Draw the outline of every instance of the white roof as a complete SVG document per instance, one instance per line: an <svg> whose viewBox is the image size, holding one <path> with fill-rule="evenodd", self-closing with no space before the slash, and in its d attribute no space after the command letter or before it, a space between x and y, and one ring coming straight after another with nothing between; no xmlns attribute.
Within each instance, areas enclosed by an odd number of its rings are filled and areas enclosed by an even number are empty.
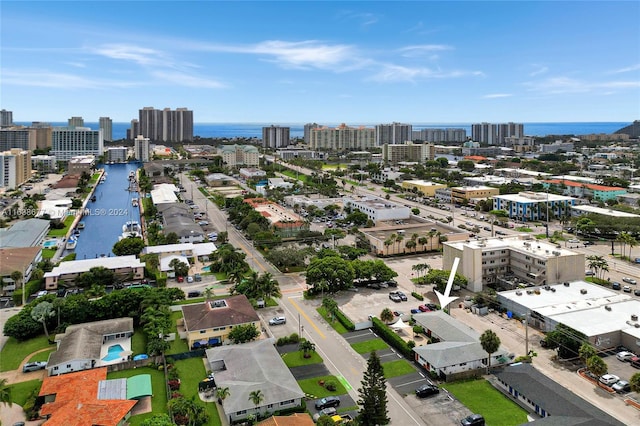
<svg viewBox="0 0 640 426"><path fill-rule="evenodd" d="M409 180L403 181L403 183L405 182L409 184L419 185L422 186L446 186L445 184L437 183L431 181L427 181L418 179L414 180Z"/></svg>
<svg viewBox="0 0 640 426"><path fill-rule="evenodd" d="M149 254L153 253L157 254L169 252L182 252L189 251L193 249L193 243L182 243L180 244L169 244L154 246L149 246L144 248L143 251L144 254Z"/></svg>
<svg viewBox="0 0 640 426"><path fill-rule="evenodd" d="M500 199L504 199L504 200L522 203L532 203L562 201L566 201L575 200L574 197L559 195L543 192L531 192L525 191L518 194L511 194L497 195L493 198Z"/></svg>
<svg viewBox="0 0 640 426"><path fill-rule="evenodd" d="M80 273L88 271L94 267L104 267L108 269L131 268L143 267L146 265L133 255L126 256L118 256L93 259L66 261L62 262L50 272L45 273L45 277L53 277L65 274L69 274Z"/></svg>
<svg viewBox="0 0 640 426"><path fill-rule="evenodd" d="M484 251L499 249L507 249L530 253L535 256L544 257L569 256L578 254L577 252L561 247L560 248L553 244L541 240L527 239L530 235L518 235L509 237L495 238L489 238L477 240L444 242L446 244L462 251L465 246L473 248L480 248ZM559 253L557 256L555 253Z"/></svg>
<svg viewBox="0 0 640 426"><path fill-rule="evenodd" d="M55 200L45 200L41 201L40 208L38 214L39 218L45 214L49 215L51 219L60 219L66 216L67 212L70 208L72 204L71 199L67 198Z"/></svg>
<svg viewBox="0 0 640 426"><path fill-rule="evenodd" d="M572 210L581 211L587 213L592 213L609 216L616 217L640 217L640 215L635 214L621 211L604 208L596 207L598 206L584 205L577 206L572 206Z"/></svg>
<svg viewBox="0 0 640 426"><path fill-rule="evenodd" d="M578 182L591 183L597 183L597 179L587 177L568 175L559 175L557 176L552 176L552 179L562 180L566 180Z"/></svg>
<svg viewBox="0 0 640 426"><path fill-rule="evenodd" d="M208 242L207 243L203 243L193 244L193 252L194 256L200 257L201 256L207 256L212 253L216 250L216 247L214 243Z"/></svg>
<svg viewBox="0 0 640 426"><path fill-rule="evenodd" d="M164 272L169 271L174 269L170 264L172 260L176 259L183 263L187 265L190 265L188 260L186 256L176 255L172 255L164 258L160 259L160 270Z"/></svg>
<svg viewBox="0 0 640 426"><path fill-rule="evenodd" d="M175 193L179 190L172 184L161 184L159 185L155 185L153 190L151 192L151 196L153 204L158 205L156 204L176 203L178 202L178 198Z"/></svg>

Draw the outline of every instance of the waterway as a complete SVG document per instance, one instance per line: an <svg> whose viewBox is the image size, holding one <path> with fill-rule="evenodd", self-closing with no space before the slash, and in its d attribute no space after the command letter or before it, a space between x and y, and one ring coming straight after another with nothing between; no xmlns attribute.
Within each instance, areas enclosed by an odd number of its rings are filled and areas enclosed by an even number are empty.
<svg viewBox="0 0 640 426"><path fill-rule="evenodd" d="M138 192L129 192L129 175L140 167L140 163L127 163L125 164L99 164L97 168L104 168L106 172L105 182L98 184L94 194L96 198L95 202L89 201L82 220L86 227L81 231L75 250L77 260L96 258L103 256L113 256L112 248L122 234L122 228L128 220L140 222L140 208L132 206L132 198L139 198Z"/></svg>

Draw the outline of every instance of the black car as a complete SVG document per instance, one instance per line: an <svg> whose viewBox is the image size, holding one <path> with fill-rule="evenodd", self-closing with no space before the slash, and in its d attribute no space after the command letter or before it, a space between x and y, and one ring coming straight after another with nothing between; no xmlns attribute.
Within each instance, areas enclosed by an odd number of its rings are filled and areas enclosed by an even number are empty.
<svg viewBox="0 0 640 426"><path fill-rule="evenodd" d="M407 301L408 299L405 293L398 291L396 293L401 300L402 301Z"/></svg>
<svg viewBox="0 0 640 426"><path fill-rule="evenodd" d="M340 398L335 396L327 396L327 397L320 399L315 402L315 406L316 410L320 410L331 407L338 407L340 404Z"/></svg>
<svg viewBox="0 0 640 426"><path fill-rule="evenodd" d="M398 285L396 281L394 280L389 280L384 282L390 287L397 287Z"/></svg>
<svg viewBox="0 0 640 426"><path fill-rule="evenodd" d="M485 424L485 420L483 416L479 414L473 414L461 420L461 425L464 426L484 426Z"/></svg>
<svg viewBox="0 0 640 426"><path fill-rule="evenodd" d="M422 398L438 394L440 391L438 387L434 385L430 384L425 384L417 388L415 392L417 397Z"/></svg>
<svg viewBox="0 0 640 426"><path fill-rule="evenodd" d="M188 297L192 298L193 297L199 297L203 294L199 291L191 291L188 293Z"/></svg>
<svg viewBox="0 0 640 426"><path fill-rule="evenodd" d="M621 290L621 284L618 282L613 282L612 285L612 289L615 290Z"/></svg>

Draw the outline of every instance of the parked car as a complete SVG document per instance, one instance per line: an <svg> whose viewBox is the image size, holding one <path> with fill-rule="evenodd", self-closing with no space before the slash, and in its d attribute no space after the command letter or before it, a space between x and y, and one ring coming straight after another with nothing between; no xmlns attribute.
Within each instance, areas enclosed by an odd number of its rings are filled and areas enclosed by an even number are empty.
<svg viewBox="0 0 640 426"><path fill-rule="evenodd" d="M23 371L24 373L41 370L46 368L47 364L47 362L42 361L44 362L32 362L26 363L23 367Z"/></svg>
<svg viewBox="0 0 640 426"><path fill-rule="evenodd" d="M377 290L381 289L381 287L379 283L372 283L367 285L367 287L374 289L378 289Z"/></svg>
<svg viewBox="0 0 640 426"><path fill-rule="evenodd" d="M202 226L206 226L209 225L209 222L207 221L202 221L198 222L198 225Z"/></svg>
<svg viewBox="0 0 640 426"><path fill-rule="evenodd" d="M425 305L422 305L418 306L418 309L422 312L427 312L431 311L431 309Z"/></svg>
<svg viewBox="0 0 640 426"><path fill-rule="evenodd" d="M269 320L269 325L278 325L285 324L286 322L286 318L283 316L277 316L279 317L275 317Z"/></svg>
<svg viewBox="0 0 640 426"><path fill-rule="evenodd" d="M623 292L630 293L632 292L630 291L632 291L630 286L626 285L624 286L623 287Z"/></svg>
<svg viewBox="0 0 640 426"><path fill-rule="evenodd" d="M618 382L621 379L617 376L612 374L605 374L599 378L599 381L603 384L610 386Z"/></svg>
<svg viewBox="0 0 640 426"><path fill-rule="evenodd" d="M193 283L194 281L194 280L193 276L188 276L187 279L187 283Z"/></svg>
<svg viewBox="0 0 640 426"><path fill-rule="evenodd" d="M485 420L483 416L479 414L471 414L471 415L461 420L461 425L464 426L484 426L485 424Z"/></svg>
<svg viewBox="0 0 640 426"><path fill-rule="evenodd" d="M430 384L424 384L417 388L415 392L417 397L422 398L438 394L440 391L438 387L434 385Z"/></svg>
<svg viewBox="0 0 640 426"><path fill-rule="evenodd" d="M585 272L585 276L595 276L595 272L591 270L586 270Z"/></svg>
<svg viewBox="0 0 640 426"><path fill-rule="evenodd" d="M633 292L635 296L640 296L640 289L635 289L637 290L633 290L635 291Z"/></svg>
<svg viewBox="0 0 640 426"><path fill-rule="evenodd" d="M398 286L397 282L394 280L387 280L389 281L385 281L385 285L386 284L390 287L394 287L394 288Z"/></svg>
<svg viewBox="0 0 640 426"><path fill-rule="evenodd" d="M179 275L176 279L178 283L183 283L184 281L184 277L180 276Z"/></svg>
<svg viewBox="0 0 640 426"><path fill-rule="evenodd" d="M407 301L408 299L405 293L401 292L402 291L397 291L396 294L400 297L401 301Z"/></svg>
<svg viewBox="0 0 640 426"><path fill-rule="evenodd" d="M403 315L404 314L400 311L393 311L394 316L399 317Z"/></svg>
<svg viewBox="0 0 640 426"><path fill-rule="evenodd" d="M621 287L621 283L617 282L613 282L612 285L612 289L615 290L621 290L622 286Z"/></svg>
<svg viewBox="0 0 640 426"><path fill-rule="evenodd" d="M616 354L616 358L620 361L624 362L628 362L636 355L628 351L621 351Z"/></svg>
<svg viewBox="0 0 640 426"><path fill-rule="evenodd" d="M340 398L336 396L328 396L323 398L316 401L315 402L315 406L316 410L321 410L330 407L338 407L340 404Z"/></svg>
<svg viewBox="0 0 640 426"><path fill-rule="evenodd" d="M198 282L202 281L202 277L201 274L197 273L195 274L194 275L194 279L197 283Z"/></svg>
<svg viewBox="0 0 640 426"><path fill-rule="evenodd" d="M411 309L411 314L418 314L422 312L418 309Z"/></svg>
<svg viewBox="0 0 640 426"><path fill-rule="evenodd" d="M402 301L396 292L390 292L389 295L389 299L397 303L399 303Z"/></svg>
<svg viewBox="0 0 640 426"><path fill-rule="evenodd" d="M631 388L629 382L624 380L621 380L611 386L613 390L617 392L618 393L626 393L631 391Z"/></svg>
<svg viewBox="0 0 640 426"><path fill-rule="evenodd" d="M636 285L637 283L637 281L636 280L629 277L623 277L622 280L624 282L630 284Z"/></svg>
<svg viewBox="0 0 640 426"><path fill-rule="evenodd" d="M200 297L202 293L199 291L189 291L187 295L189 298Z"/></svg>
<svg viewBox="0 0 640 426"><path fill-rule="evenodd" d="M315 414L313 415L313 419L317 424L319 417L323 416L327 416L331 417L335 415L336 415L337 411L334 407L329 407L319 411Z"/></svg>

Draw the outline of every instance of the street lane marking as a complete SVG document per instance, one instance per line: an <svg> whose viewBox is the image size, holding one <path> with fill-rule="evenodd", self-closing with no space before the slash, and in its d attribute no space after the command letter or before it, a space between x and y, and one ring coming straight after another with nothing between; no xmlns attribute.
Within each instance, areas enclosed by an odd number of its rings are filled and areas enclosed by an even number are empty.
<svg viewBox="0 0 640 426"><path fill-rule="evenodd" d="M348 391L353 389L351 385L349 383L342 375L337 376L337 377L339 381L345 388ZM353 370L356 374L360 373L358 371L352 368L352 372Z"/></svg>
<svg viewBox="0 0 640 426"><path fill-rule="evenodd" d="M294 306L294 307L308 322L320 336L322 339L326 339L326 337L322 331L317 327L315 323L299 306L293 299L294 298L289 298L290 303Z"/></svg>

